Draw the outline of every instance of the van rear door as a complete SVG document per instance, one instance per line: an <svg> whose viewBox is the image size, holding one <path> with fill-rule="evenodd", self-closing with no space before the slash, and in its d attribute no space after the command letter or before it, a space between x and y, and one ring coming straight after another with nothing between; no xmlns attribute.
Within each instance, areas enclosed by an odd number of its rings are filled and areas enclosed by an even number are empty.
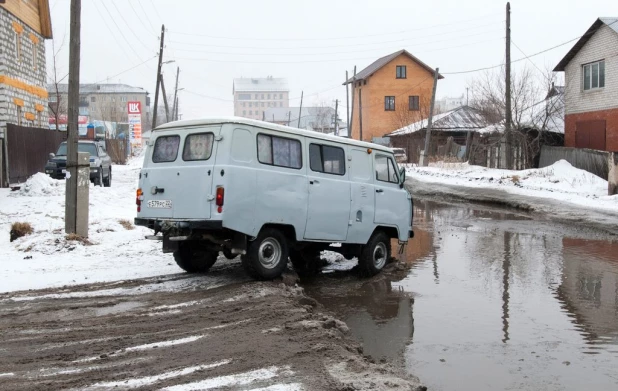
<svg viewBox="0 0 618 391"><path fill-rule="evenodd" d="M147 153L144 166L141 173L141 188L144 194L141 211L137 217L144 218L203 219L210 219L212 202L214 196L212 186L212 174L217 149L215 138L219 136L221 126L210 126L185 129L172 129L160 132L153 131L154 141L152 146Z"/></svg>

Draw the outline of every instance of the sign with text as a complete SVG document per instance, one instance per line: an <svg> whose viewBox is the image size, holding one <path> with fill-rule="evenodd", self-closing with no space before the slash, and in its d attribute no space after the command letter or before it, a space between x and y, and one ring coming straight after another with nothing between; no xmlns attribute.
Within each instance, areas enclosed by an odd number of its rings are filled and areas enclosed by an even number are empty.
<svg viewBox="0 0 618 391"><path fill-rule="evenodd" d="M130 135L130 139L132 144L137 145L141 145L142 134L141 121L141 102L137 101L132 101L127 103L128 113L128 120Z"/></svg>

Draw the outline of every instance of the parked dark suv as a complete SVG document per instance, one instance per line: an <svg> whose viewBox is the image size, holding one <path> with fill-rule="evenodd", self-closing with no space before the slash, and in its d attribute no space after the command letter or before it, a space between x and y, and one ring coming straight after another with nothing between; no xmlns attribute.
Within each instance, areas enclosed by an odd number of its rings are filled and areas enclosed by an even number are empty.
<svg viewBox="0 0 618 391"><path fill-rule="evenodd" d="M108 187L111 186L112 176L112 164L111 159L106 152L105 147L102 143L95 141L78 141L78 152L85 152L90 154L90 179L95 185ZM45 169L45 173L56 179L64 179L66 175L67 143L63 141L60 145L56 154L51 153L50 158L46 164Z"/></svg>

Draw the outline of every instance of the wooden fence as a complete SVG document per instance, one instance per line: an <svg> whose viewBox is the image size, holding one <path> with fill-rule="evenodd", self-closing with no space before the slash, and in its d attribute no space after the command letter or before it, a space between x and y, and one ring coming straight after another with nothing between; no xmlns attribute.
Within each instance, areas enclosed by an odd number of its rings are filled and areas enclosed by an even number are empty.
<svg viewBox="0 0 618 391"><path fill-rule="evenodd" d="M609 167L609 153L604 151L588 149L564 147L558 147L542 146L539 167L546 167L551 165L560 160L565 160L575 167L587 171L604 179L608 179Z"/></svg>
<svg viewBox="0 0 618 391"><path fill-rule="evenodd" d="M24 182L31 176L38 172L44 172L45 165L49 157L49 153L55 153L59 147L60 143L66 140L66 132L52 130L48 129L25 127L11 124L7 124L7 131L5 137L7 155L6 160L8 167L8 182L5 178L1 186L5 187L10 184L16 184Z"/></svg>

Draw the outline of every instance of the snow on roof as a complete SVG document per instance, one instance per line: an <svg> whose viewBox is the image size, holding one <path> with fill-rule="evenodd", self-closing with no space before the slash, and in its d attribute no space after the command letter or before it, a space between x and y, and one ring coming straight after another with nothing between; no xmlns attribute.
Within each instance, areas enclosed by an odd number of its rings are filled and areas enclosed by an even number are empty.
<svg viewBox="0 0 618 391"><path fill-rule="evenodd" d="M140 87L135 87L124 84L109 84L80 84L80 94L103 94L107 93L114 94L147 94L147 91ZM58 92L61 94L68 94L68 84L58 84ZM46 89L50 92L55 92L55 84L48 84Z"/></svg>
<svg viewBox="0 0 618 391"><path fill-rule="evenodd" d="M477 131L480 129L485 128L488 124L487 120L476 110L468 106L462 106L451 111L433 116L433 121L432 130L451 132L471 131ZM427 119L422 120L411 124L396 130L386 136L397 136L409 134L417 132L427 127Z"/></svg>
<svg viewBox="0 0 618 391"><path fill-rule="evenodd" d="M225 124L227 123L253 126L261 128L274 130L290 134L302 136L347 144L389 152L393 152L391 148L386 147L376 144L327 134L315 131L301 129L250 119L239 117L208 117L203 119L175 121L161 125L154 129L155 134L159 132L179 128L193 127L211 125Z"/></svg>
<svg viewBox="0 0 618 391"><path fill-rule="evenodd" d="M283 78L278 78L269 77L265 78L235 78L233 81L233 92L253 92L257 91L262 92L274 91L279 92L288 92L289 90L287 79Z"/></svg>

